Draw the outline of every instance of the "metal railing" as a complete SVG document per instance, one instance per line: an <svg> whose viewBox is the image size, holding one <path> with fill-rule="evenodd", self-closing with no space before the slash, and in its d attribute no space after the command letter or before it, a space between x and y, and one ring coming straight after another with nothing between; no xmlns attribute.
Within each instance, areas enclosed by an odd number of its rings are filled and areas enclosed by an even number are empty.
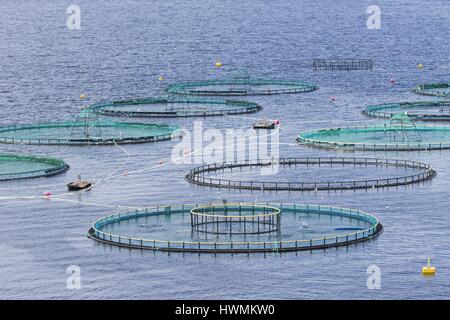
<svg viewBox="0 0 450 320"><path fill-rule="evenodd" d="M56 128L71 128L74 126L83 126L79 123L74 123L66 122L64 123L54 123L30 125L15 125L4 127L0 127L0 143L11 144L50 145L110 145L116 143L130 144L139 143L154 142L168 140L181 135L181 129L174 126L165 126L173 132L168 133L144 136L128 137L100 138L78 138L74 137L56 138L32 138L8 136L8 132L32 130L36 129L41 130ZM109 124L102 125L102 127L125 127L128 125L133 126L140 125L144 127L150 124L123 123Z"/></svg>
<svg viewBox="0 0 450 320"><path fill-rule="evenodd" d="M167 92L173 94L180 94L202 96L228 96L233 95L237 96L252 95L269 95L280 94L301 93L314 91L319 88L317 85L298 81L280 80L274 80L252 79L248 80L244 79L231 79L229 80L216 80L192 82L169 85L166 89ZM248 87L241 90L235 89L215 89L207 90L195 89L201 87L233 86L238 86L243 85ZM286 88L263 89L247 88L250 86L265 86L263 85L286 86Z"/></svg>
<svg viewBox="0 0 450 320"><path fill-rule="evenodd" d="M33 170L20 172L6 173L0 173L0 181L5 181L23 179L43 177L56 175L64 172L69 169L69 165L63 161L58 159L48 157L28 156L16 155L0 154L0 162L2 158L10 158L10 161L18 160L21 161L26 161L42 163L53 165L50 168Z"/></svg>
<svg viewBox="0 0 450 320"><path fill-rule="evenodd" d="M389 119L395 114L401 111L417 108L418 109L422 108L423 109L437 107L450 106L450 101L445 100L441 101L428 101L412 102L390 103L378 105L370 105L363 109L362 113L367 116L377 118ZM414 120L429 121L450 121L450 114L421 114L408 112L408 117ZM391 109L391 112L387 111Z"/></svg>
<svg viewBox="0 0 450 320"><path fill-rule="evenodd" d="M413 89L411 91L416 94L427 96L436 96L445 97L449 95L450 95L450 90L442 91L436 89L449 89L450 85L449 83L429 83L427 84L422 84L418 85Z"/></svg>
<svg viewBox="0 0 450 320"><path fill-rule="evenodd" d="M299 135L296 140L299 143L309 146L323 148L368 151L418 151L441 150L450 149L450 136L449 137L449 141L439 142L431 142L427 143L421 142L407 142L399 143L395 142L383 143L347 142L335 141L317 138L318 135L331 136L336 133L349 133L356 134L372 132L381 132L385 133L392 132L397 132L395 128L391 127L375 126L365 126L363 127L352 127L342 128L324 129L306 132ZM409 129L404 128L404 132L429 132L433 131L438 132L447 132L450 134L450 127L444 126L416 126ZM311 137L316 136L315 139Z"/></svg>
<svg viewBox="0 0 450 320"><path fill-rule="evenodd" d="M228 115L254 113L259 111L263 108L257 103L237 100L222 100L200 99L190 98L186 100L174 100L162 98L143 98L141 99L122 100L98 103L91 105L90 109L99 114L107 116L130 117L202 117ZM210 110L195 110L195 107L191 110L172 110L168 107L167 110L156 111L134 111L120 110L119 108L123 106L141 105L144 104L178 104L185 105L192 104L215 105L223 105L223 108L214 108Z"/></svg>
<svg viewBox="0 0 450 320"><path fill-rule="evenodd" d="M303 213L327 215L356 219L370 224L370 228L342 235L332 235L320 238L302 239L294 239L275 241L238 241L234 242L212 241L180 241L149 239L108 233L101 230L106 226L136 218L167 214L187 214L194 208L201 205L173 205L133 211L122 214L111 215L97 220L90 229L88 234L92 239L113 245L135 249L143 249L165 251L217 253L243 253L296 251L321 249L342 246L372 239L381 233L383 228L376 217L362 211L335 207L315 205L283 204L274 204L268 203L263 205L279 207L283 212Z"/></svg>
<svg viewBox="0 0 450 320"><path fill-rule="evenodd" d="M320 70L339 71L362 70L373 70L373 60L369 59L315 59L313 63L313 69L317 71Z"/></svg>
<svg viewBox="0 0 450 320"><path fill-rule="evenodd" d="M413 184L429 180L435 177L436 173L430 165L424 163L405 160L398 160L367 158L352 158L344 157L324 158L313 157L309 158L281 158L276 161L247 160L230 163L218 163L201 166L191 170L185 177L188 182L199 185L219 188L252 190L271 191L312 191L366 189L375 188L382 188ZM422 171L418 173L405 176L376 179L360 180L334 181L318 181L278 182L244 181L205 177L204 173L216 172L234 168L271 166L274 165L288 166L297 165L326 165L383 166L399 167Z"/></svg>

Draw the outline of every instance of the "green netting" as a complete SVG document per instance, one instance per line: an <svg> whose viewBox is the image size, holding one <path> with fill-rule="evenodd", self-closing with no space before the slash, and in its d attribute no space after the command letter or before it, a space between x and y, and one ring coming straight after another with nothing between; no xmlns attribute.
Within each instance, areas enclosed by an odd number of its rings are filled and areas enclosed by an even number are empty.
<svg viewBox="0 0 450 320"><path fill-rule="evenodd" d="M363 114L371 117L382 118L390 118L395 114L401 112L406 113L412 119L426 121L450 121L450 101L443 100L441 101L423 101L411 102L389 103L377 105L372 105L368 106L363 110Z"/></svg>
<svg viewBox="0 0 450 320"><path fill-rule="evenodd" d="M450 95L450 84L448 83L429 83L425 84L420 84L415 87L412 91L414 93L422 95L431 96L442 96L444 97Z"/></svg>
<svg viewBox="0 0 450 320"><path fill-rule="evenodd" d="M218 235L227 235L231 237L241 236L245 237L255 235L260 235L269 233L280 232L281 218L281 209L265 205L247 204L242 204L238 205L234 204L213 204L211 205L199 206L190 210L191 225L191 230L195 232Z"/></svg>
<svg viewBox="0 0 450 320"><path fill-rule="evenodd" d="M103 102L94 104L89 109L99 114L109 116L138 117L200 117L250 113L256 112L262 109L257 103L234 100L219 100L196 98L192 97L188 99L178 98L159 98L146 98L123 100Z"/></svg>
<svg viewBox="0 0 450 320"><path fill-rule="evenodd" d="M18 155L14 154L0 154L0 181L4 181L11 180L31 178L50 176L65 172L69 167L64 161L50 157Z"/></svg>
<svg viewBox="0 0 450 320"><path fill-rule="evenodd" d="M23 144L54 145L98 145L120 143L137 143L154 142L164 140L168 140L173 137L182 135L179 127L170 125L160 124L154 124L94 121L90 122L76 121L74 122L65 122L45 123L25 125L15 125L4 127L0 127L0 143Z"/></svg>
<svg viewBox="0 0 450 320"><path fill-rule="evenodd" d="M338 148L357 150L366 150L385 151L394 150L401 151L450 149L450 127L444 126L417 126L406 114L393 116L392 120L383 125L347 128L337 128L325 129L301 133L297 138L297 142L315 147Z"/></svg>
<svg viewBox="0 0 450 320"><path fill-rule="evenodd" d="M170 94L178 94L204 96L235 96L258 95L265 95L284 94L310 92L318 89L317 85L300 81L279 80L269 79L253 79L247 76L248 77L236 77L231 79L202 81L181 83L169 85L165 90Z"/></svg>
<svg viewBox="0 0 450 320"><path fill-rule="evenodd" d="M157 207L106 216L95 222L89 230L89 237L95 240L115 246L140 249L183 252L228 253L275 252L322 249L347 245L372 239L379 235L383 229L377 218L372 215L358 210L316 205L288 204L275 204L271 203L261 204L249 204L235 203L226 205L228 211L248 216L253 212L255 206L268 206L281 209L281 233L251 236L247 235L235 237L228 234L223 236L215 235L208 237L207 233L192 231L191 210L204 205L174 205ZM311 222L311 226L306 226L303 220ZM125 229L122 234L120 227Z"/></svg>

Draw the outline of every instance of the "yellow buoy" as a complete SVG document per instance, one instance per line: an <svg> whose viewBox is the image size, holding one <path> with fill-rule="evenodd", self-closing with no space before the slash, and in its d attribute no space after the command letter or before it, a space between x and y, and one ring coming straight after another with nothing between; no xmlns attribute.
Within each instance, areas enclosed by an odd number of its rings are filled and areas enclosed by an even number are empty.
<svg viewBox="0 0 450 320"><path fill-rule="evenodd" d="M436 272L436 268L431 266L430 267L430 263L431 259L429 257L428 259L428 264L427 266L422 268L422 274L425 275L434 275Z"/></svg>
<svg viewBox="0 0 450 320"><path fill-rule="evenodd" d="M159 81L163 81L164 79L164 77L163 76L159 76L158 80L159 78Z"/></svg>
<svg viewBox="0 0 450 320"><path fill-rule="evenodd" d="M422 69L423 68L423 64L421 63L419 63L418 66L419 69Z"/></svg>
<svg viewBox="0 0 450 320"><path fill-rule="evenodd" d="M222 67L222 61L221 63L220 59L217 59L215 63L215 66L218 67Z"/></svg>
<svg viewBox="0 0 450 320"><path fill-rule="evenodd" d="M80 94L80 100L84 100L86 97L84 94Z"/></svg>

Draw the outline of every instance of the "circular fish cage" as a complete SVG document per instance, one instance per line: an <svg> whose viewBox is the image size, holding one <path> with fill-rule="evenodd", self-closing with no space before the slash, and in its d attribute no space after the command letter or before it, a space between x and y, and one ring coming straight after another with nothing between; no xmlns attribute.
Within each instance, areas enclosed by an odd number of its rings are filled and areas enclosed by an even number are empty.
<svg viewBox="0 0 450 320"><path fill-rule="evenodd" d="M16 125L0 127L0 143L15 144L54 145L102 145L155 142L158 141L169 140L173 137L181 136L181 129L177 126L161 124L130 123L112 122L80 122L62 122L46 123L23 125Z"/></svg>
<svg viewBox="0 0 450 320"><path fill-rule="evenodd" d="M242 114L258 112L262 109L257 103L235 100L221 100L205 99L191 97L187 99L177 98L145 98L113 101L97 103L89 107L92 111L98 114L106 116L133 117L147 118L156 117L201 117Z"/></svg>
<svg viewBox="0 0 450 320"><path fill-rule="evenodd" d="M297 142L304 145L315 147L343 149L343 150L402 151L439 150L450 149L450 127L446 126L435 126L417 125L405 114L396 114L387 122L383 125L345 128L334 128L311 131L299 134L297 138Z"/></svg>
<svg viewBox="0 0 450 320"><path fill-rule="evenodd" d="M421 95L428 96L432 96L445 97L449 95L450 95L450 84L448 83L427 83L425 84L420 84L415 87L412 91L414 93Z"/></svg>
<svg viewBox="0 0 450 320"><path fill-rule="evenodd" d="M400 112L406 113L412 120L427 121L450 121L450 101L446 100L440 101L424 101L410 102L390 103L368 106L362 111L366 116L378 118L386 118L388 119Z"/></svg>
<svg viewBox="0 0 450 320"><path fill-rule="evenodd" d="M232 204L230 205L225 204L221 205L208 205L196 207L190 210L191 218L191 227L193 232L201 232L213 234L240 235L250 235L276 232L280 231L281 211L279 208L273 207L266 205L246 204L242 204L238 206Z"/></svg>
<svg viewBox="0 0 450 320"><path fill-rule="evenodd" d="M175 205L156 207L107 216L96 221L87 233L90 238L105 244L133 249L178 252L215 253L238 253L283 252L323 249L344 246L374 239L382 232L383 228L376 217L362 211L328 206L293 204L228 203L209 205ZM223 220L226 216L225 211L234 212L234 216L242 215L250 219L254 209L261 220L261 207L266 208L267 212L273 215L275 220L280 219L276 232L261 233L256 232L252 234L241 232L246 224L250 231L258 228L256 221L250 230L249 221L240 225L237 217L231 222L233 230L241 231L240 233L211 233L217 225L213 219L219 219L224 225L223 229L230 228L230 221ZM214 223L201 225L203 231L208 225L208 232L201 232L192 229L197 227L192 221L193 217L192 212L198 214L202 212L202 208L207 208L210 215L213 206L223 217L219 217L213 214L208 219ZM264 228L260 223L259 228Z"/></svg>
<svg viewBox="0 0 450 320"><path fill-rule="evenodd" d="M10 154L0 154L0 181L6 181L24 179L43 177L47 177L63 173L69 169L69 165L62 160L54 158L41 156L34 156Z"/></svg>
<svg viewBox="0 0 450 320"><path fill-rule="evenodd" d="M317 85L300 81L279 80L271 79L254 79L246 76L229 79L201 81L181 83L169 85L166 90L169 94L203 96L240 96L263 95L288 94L311 92L319 89Z"/></svg>
<svg viewBox="0 0 450 320"><path fill-rule="evenodd" d="M188 182L198 185L217 188L264 191L322 191L384 188L415 184L433 179L437 174L429 164L405 160L397 160L370 158L326 157L311 157L307 158L281 158L276 161L269 160L241 161L204 165L193 169L184 177ZM275 175L278 180L261 181L261 176L256 180L242 178L244 174L252 170L260 170L276 167ZM348 173L338 169L350 166L358 172L353 174L359 179L348 179ZM280 170L293 169L297 172L288 174L283 182L279 180ZM380 167L390 174L383 177L373 177L374 171L380 171ZM217 177L218 174L240 177L238 179L224 178ZM327 169L322 175L328 178L320 181L320 169ZM307 176L306 180L300 181L296 180L297 176ZM305 167L304 172L297 173L299 166ZM402 169L403 174L396 173ZM316 166L317 171L312 170ZM333 173L332 168L336 168ZM308 177L312 180L307 181Z"/></svg>

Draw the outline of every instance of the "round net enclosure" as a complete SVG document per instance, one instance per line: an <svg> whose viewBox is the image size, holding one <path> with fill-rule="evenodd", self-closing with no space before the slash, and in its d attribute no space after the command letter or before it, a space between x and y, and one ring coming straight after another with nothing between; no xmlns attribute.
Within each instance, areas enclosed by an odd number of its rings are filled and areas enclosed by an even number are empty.
<svg viewBox="0 0 450 320"><path fill-rule="evenodd" d="M89 110L85 110L73 121L65 122L43 123L23 125L15 125L0 127L0 143L21 144L52 145L107 145L116 143L120 144L131 143L142 143L169 140L173 137L181 136L181 129L177 126L162 124L155 124L101 121Z"/></svg>
<svg viewBox="0 0 450 320"><path fill-rule="evenodd" d="M275 160L249 160L224 163L219 163L204 165L193 169L184 177L188 182L198 185L217 188L246 190L269 191L313 191L336 190L349 190L383 188L415 184L433 179L437 175L429 164L405 160L400 160L369 158L332 157L308 157L306 158L282 158ZM274 172L269 175L262 175L261 171L267 168Z"/></svg>
<svg viewBox="0 0 450 320"><path fill-rule="evenodd" d="M441 150L446 149L450 149L450 127L446 126L436 126L416 125L412 119L406 114L395 114L384 125L346 128L335 128L318 130L301 133L297 138L298 143L313 147L334 148L349 150L393 151Z"/></svg>
<svg viewBox="0 0 450 320"><path fill-rule="evenodd" d="M275 232L280 231L281 211L279 208L273 207L267 205L247 204L240 204L240 206L223 204L224 205L208 205L196 207L191 210L191 227L193 231L221 235L251 235Z"/></svg>
<svg viewBox="0 0 450 320"><path fill-rule="evenodd" d="M414 120L425 121L450 121L450 100L442 100L440 101L436 100L434 101L424 101L410 102L390 103L367 106L363 111L364 114L370 117L381 118L386 118L388 119L398 113L406 113L408 117Z"/></svg>
<svg viewBox="0 0 450 320"><path fill-rule="evenodd" d="M4 181L52 176L63 173L69 169L69 165L63 161L55 158L40 156L21 155L13 154L4 154L0 153L0 181Z"/></svg>
<svg viewBox="0 0 450 320"><path fill-rule="evenodd" d="M251 113L257 112L261 110L261 106L256 103L236 100L220 100L189 97L191 98L174 97L170 98L145 98L113 101L97 103L90 106L91 110L99 114L107 116L136 117L199 117L229 115Z"/></svg>
<svg viewBox="0 0 450 320"><path fill-rule="evenodd" d="M450 84L448 83L443 82L441 83L430 83L420 84L415 87L412 91L412 92L420 95L431 96L436 96L445 97L449 95L450 95Z"/></svg>
<svg viewBox="0 0 450 320"><path fill-rule="evenodd" d="M162 251L209 253L237 253L282 252L322 249L343 246L373 239L384 229L376 217L362 211L350 209L317 205L262 203L223 203L217 204L174 205L155 207L107 216L96 221L89 230L88 234L90 238L105 244L129 248Z"/></svg>
<svg viewBox="0 0 450 320"><path fill-rule="evenodd" d="M288 94L295 93L301 93L314 91L318 89L317 85L300 81L281 80L271 79L265 79L251 78L246 71L230 79L201 81L193 82L188 82L169 85L165 90L170 94L204 96L237 96L260 95Z"/></svg>

